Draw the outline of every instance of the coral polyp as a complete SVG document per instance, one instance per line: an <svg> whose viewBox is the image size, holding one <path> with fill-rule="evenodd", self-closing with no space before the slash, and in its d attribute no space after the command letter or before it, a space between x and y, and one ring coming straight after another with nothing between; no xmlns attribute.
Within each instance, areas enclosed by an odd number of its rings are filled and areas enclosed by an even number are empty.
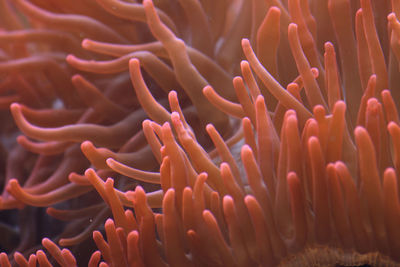
<svg viewBox="0 0 400 267"><path fill-rule="evenodd" d="M71 3L67 1L0 1L0 73L0 105L6 118L1 132L4 158L4 188L0 203L0 208L11 215L2 230L8 238L0 255L0 266L50 266L55 263L64 266L327 266L400 266L400 205L399 201L400 125L398 109L400 23L397 18L400 7L398 1L300 0L247 1L175 0L150 1L90 0ZM31 230L30 222L37 222L39 231Z"/></svg>

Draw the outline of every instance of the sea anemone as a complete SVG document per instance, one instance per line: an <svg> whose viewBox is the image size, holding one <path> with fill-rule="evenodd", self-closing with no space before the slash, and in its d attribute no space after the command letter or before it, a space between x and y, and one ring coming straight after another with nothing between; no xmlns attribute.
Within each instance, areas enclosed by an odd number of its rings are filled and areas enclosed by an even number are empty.
<svg viewBox="0 0 400 267"><path fill-rule="evenodd" d="M0 203L2 209L22 209L11 214L11 223L19 217L20 241L7 244L6 252L16 251L10 259L6 253L0 254L0 266L10 266L10 261L21 266L50 266L50 260L61 265L118 266L400 266L400 205L399 201L400 149L400 122L395 100L400 97L395 88L399 84L400 24L396 15L400 10L399 1L338 0L316 1L298 0L250 1L172 0L150 1L90 0L72 4L66 1L16 0L10 2L3 0L1 6L3 32L0 37L3 78L1 89L0 107L9 105L15 124L23 134L14 141L17 130L10 120L1 132L6 160L3 193ZM60 224L46 215L38 229L47 229L49 223L60 227L46 232L54 241L44 237L41 243L51 257L38 248L29 222L40 218L40 209L32 219L22 220L31 209L24 206L46 207L48 215L70 223ZM91 234L98 250L94 251L87 241ZM4 225L4 232L15 234L9 225ZM60 249L54 242L72 249Z"/></svg>

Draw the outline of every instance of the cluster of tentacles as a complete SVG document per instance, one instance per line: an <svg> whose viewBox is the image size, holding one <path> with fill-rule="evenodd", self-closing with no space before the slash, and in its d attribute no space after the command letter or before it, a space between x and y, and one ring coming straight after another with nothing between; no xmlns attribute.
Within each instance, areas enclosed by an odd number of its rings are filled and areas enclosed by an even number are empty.
<svg viewBox="0 0 400 267"><path fill-rule="evenodd" d="M14 229L4 224L0 230L8 234L2 245L7 253L16 250L24 253L0 254L0 265L39 266L59 265L120 266L269 266L357 265L396 266L400 264L400 181L400 120L394 99L399 99L400 23L395 15L400 13L400 1L344 0L309 1L305 0L233 1L189 0L132 1L104 0L91 1L1 0L0 5L0 60L0 107L10 108L15 124L23 134L13 141L17 131L10 119L0 131L6 155L4 185L0 206L2 210L18 208L20 242L13 240ZM36 247L36 230L31 228L33 220L44 229L56 221L29 207L47 207L47 213L58 220L70 222L48 233L55 240L43 239L42 244L50 257ZM56 244L69 247L87 243L91 235L98 250L92 254L91 248L60 249Z"/></svg>

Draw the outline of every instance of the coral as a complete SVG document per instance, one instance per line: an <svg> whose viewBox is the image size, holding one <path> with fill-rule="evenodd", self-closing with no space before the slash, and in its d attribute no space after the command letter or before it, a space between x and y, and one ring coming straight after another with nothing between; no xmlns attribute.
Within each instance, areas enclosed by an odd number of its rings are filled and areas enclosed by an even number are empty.
<svg viewBox="0 0 400 267"><path fill-rule="evenodd" d="M0 265L39 266L61 265L116 266L350 266L400 266L400 205L399 201L400 131L397 98L400 24L396 16L400 7L398 1L346 0L307 1L303 0L231 1L191 0L129 1L105 0L70 2L66 1L4 0L0 2L0 24L3 28L0 37L2 77L0 103L6 118L8 105L15 124L8 118L1 132L6 156L4 186L0 207L20 219L16 234L6 223L1 231L7 234L6 253L0 253ZM48 237L41 241L47 255L36 242L36 232L30 226L34 220ZM33 207L46 207L46 222L39 221L42 209ZM90 250L94 245L86 245L91 236L98 251ZM49 223L56 225L47 233Z"/></svg>

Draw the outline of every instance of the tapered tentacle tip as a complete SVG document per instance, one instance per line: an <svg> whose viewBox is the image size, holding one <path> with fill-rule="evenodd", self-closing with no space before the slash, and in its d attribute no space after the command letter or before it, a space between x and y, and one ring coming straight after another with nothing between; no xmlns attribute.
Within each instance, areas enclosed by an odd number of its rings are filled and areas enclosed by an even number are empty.
<svg viewBox="0 0 400 267"><path fill-rule="evenodd" d="M387 129L390 131L395 128L398 127L396 123L392 121L390 121L387 126Z"/></svg>
<svg viewBox="0 0 400 267"><path fill-rule="evenodd" d="M12 103L10 106L11 113L12 112L19 112L21 109L21 105L17 103Z"/></svg>
<svg viewBox="0 0 400 267"><path fill-rule="evenodd" d="M314 78L318 78L319 76L319 72L318 68L313 67L312 69L311 67L311 71L314 77Z"/></svg>
<svg viewBox="0 0 400 267"><path fill-rule="evenodd" d="M90 168L89 168L84 172L85 176L95 175L95 173L94 169Z"/></svg>
<svg viewBox="0 0 400 267"><path fill-rule="evenodd" d="M337 102L336 100L334 107L336 108L345 109L346 107L346 103L344 101L340 100L338 100Z"/></svg>
<svg viewBox="0 0 400 267"><path fill-rule="evenodd" d="M14 188L19 187L19 183L18 180L13 178L14 179L10 179L8 183L7 188L12 188L10 189Z"/></svg>
<svg viewBox="0 0 400 267"><path fill-rule="evenodd" d="M81 143L81 149L85 149L93 146L93 143L91 141L87 140Z"/></svg>
<svg viewBox="0 0 400 267"><path fill-rule="evenodd" d="M70 54L68 55L67 55L65 59L66 59L67 63L72 64L70 63L74 63L77 59L74 55Z"/></svg>
<svg viewBox="0 0 400 267"><path fill-rule="evenodd" d="M163 122L162 128L163 132L166 131L171 131L171 126L169 122L165 122L164 124Z"/></svg>
<svg viewBox="0 0 400 267"><path fill-rule="evenodd" d="M48 207L47 209L46 207L46 213L50 215L51 215L57 212L57 209L56 209L52 207Z"/></svg>
<svg viewBox="0 0 400 267"><path fill-rule="evenodd" d="M287 175L287 181L290 183L297 183L298 181L298 177L296 173L294 172L289 172Z"/></svg>
<svg viewBox="0 0 400 267"><path fill-rule="evenodd" d="M65 238L61 238L58 242L59 245L63 247L71 245L70 243L69 245L68 239Z"/></svg>
<svg viewBox="0 0 400 267"><path fill-rule="evenodd" d="M357 126L354 131L354 135L357 137L367 132L366 131L362 126Z"/></svg>
<svg viewBox="0 0 400 267"><path fill-rule="evenodd" d="M178 112L172 112L171 115L171 120L176 123L179 121L180 121L180 117Z"/></svg>
<svg viewBox="0 0 400 267"><path fill-rule="evenodd" d="M244 201L247 206L252 204L255 200L255 198L251 195L247 195L244 197Z"/></svg>
<svg viewBox="0 0 400 267"><path fill-rule="evenodd" d="M152 0L144 0L143 3L144 6L150 5L154 5L153 4Z"/></svg>
<svg viewBox="0 0 400 267"><path fill-rule="evenodd" d="M140 66L140 60L137 58L133 58L129 60L129 64L130 68L135 67L135 68Z"/></svg>
<svg viewBox="0 0 400 267"><path fill-rule="evenodd" d="M216 129L215 128L212 124L207 124L206 127L206 131L208 132L212 130L214 129L212 128Z"/></svg>
<svg viewBox="0 0 400 267"><path fill-rule="evenodd" d="M243 78L240 76L235 76L233 79L233 83L236 84L236 83L243 82Z"/></svg>
<svg viewBox="0 0 400 267"><path fill-rule="evenodd" d="M113 227L114 225L114 220L110 218L108 218L105 223L105 227L109 228L107 227Z"/></svg>
<svg viewBox="0 0 400 267"><path fill-rule="evenodd" d="M107 161L106 162L107 166L111 168L112 169L114 169L117 163L116 160L112 159L114 158L109 158L105 160Z"/></svg>
<svg viewBox="0 0 400 267"><path fill-rule="evenodd" d="M298 25L295 23L290 23L288 27L288 31L290 32L293 31L297 31L298 29Z"/></svg>
<svg viewBox="0 0 400 267"><path fill-rule="evenodd" d="M83 78L81 75L77 74L76 74L71 77L71 81L75 84L80 82L84 79Z"/></svg>
<svg viewBox="0 0 400 267"><path fill-rule="evenodd" d="M143 1L143 5L144 7L146 12L146 16L147 16L151 15L156 14L154 10L154 4L152 0L145 0Z"/></svg>
<svg viewBox="0 0 400 267"><path fill-rule="evenodd" d="M18 145L19 144L22 144L26 142L27 140L26 136L22 135L19 135L16 140L17 140Z"/></svg>
<svg viewBox="0 0 400 267"><path fill-rule="evenodd" d="M91 46L91 40L86 38L82 40L81 44L82 48L87 49Z"/></svg>
<svg viewBox="0 0 400 267"><path fill-rule="evenodd" d="M175 90L171 90L168 94L169 98L173 97L177 97L177 92Z"/></svg>
<svg viewBox="0 0 400 267"><path fill-rule="evenodd" d="M326 42L325 41L324 46L325 51L333 51L334 47L332 43L330 42Z"/></svg>
<svg viewBox="0 0 400 267"><path fill-rule="evenodd" d="M48 238L43 238L42 240L42 244L45 248L46 247L50 245L54 243Z"/></svg>
<svg viewBox="0 0 400 267"><path fill-rule="evenodd" d="M252 153L252 150L249 145L245 144L246 145L243 145L241 149L241 153L242 157L246 157L251 155L250 154Z"/></svg>
<svg viewBox="0 0 400 267"><path fill-rule="evenodd" d="M209 95L212 91L213 90L211 86L209 85L205 86L202 90L202 91L205 96Z"/></svg>
<svg viewBox="0 0 400 267"><path fill-rule="evenodd" d="M245 38L243 38L241 42L243 48L245 48L250 47L250 43L249 39Z"/></svg>
<svg viewBox="0 0 400 267"><path fill-rule="evenodd" d="M256 106L259 107L264 107L265 105L264 97L262 95L258 95L256 99Z"/></svg>
<svg viewBox="0 0 400 267"><path fill-rule="evenodd" d="M390 97L391 94L390 91L391 90L385 89L383 90L382 90L381 94L382 98L386 97Z"/></svg>
<svg viewBox="0 0 400 267"><path fill-rule="evenodd" d="M21 187L18 181L19 180L12 178L14 179L10 179L6 187L7 192L14 196L15 198L15 194L18 194L18 191L21 190Z"/></svg>

